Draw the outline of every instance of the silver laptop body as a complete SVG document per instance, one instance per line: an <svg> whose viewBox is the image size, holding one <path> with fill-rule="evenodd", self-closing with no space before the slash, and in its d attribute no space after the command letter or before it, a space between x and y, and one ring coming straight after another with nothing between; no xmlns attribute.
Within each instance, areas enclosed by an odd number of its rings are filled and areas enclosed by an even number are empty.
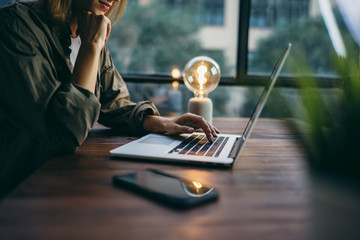
<svg viewBox="0 0 360 240"><path fill-rule="evenodd" d="M280 72L289 54L291 47L290 43L278 60L268 81L260 97L252 115L249 120L243 134L239 135L225 134L219 134L212 144L206 140L206 136L202 133L195 132L192 134L182 134L178 136L174 136L162 134L148 134L136 140L109 151L111 156L143 160L176 162L216 166L231 167L243 149L247 140L250 136L252 130L263 109L272 90L278 78Z"/></svg>

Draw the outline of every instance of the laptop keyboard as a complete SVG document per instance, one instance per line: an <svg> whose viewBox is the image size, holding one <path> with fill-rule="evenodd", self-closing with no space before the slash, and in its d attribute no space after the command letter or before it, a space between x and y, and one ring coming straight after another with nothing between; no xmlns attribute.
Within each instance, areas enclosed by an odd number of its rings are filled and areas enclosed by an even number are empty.
<svg viewBox="0 0 360 240"><path fill-rule="evenodd" d="M192 134L192 135L187 138L169 152L170 153L174 153L188 155L206 156L211 157L218 157L220 154L229 138L230 137L225 137L221 136L214 139L213 143L209 142L206 137L207 136L201 135Z"/></svg>

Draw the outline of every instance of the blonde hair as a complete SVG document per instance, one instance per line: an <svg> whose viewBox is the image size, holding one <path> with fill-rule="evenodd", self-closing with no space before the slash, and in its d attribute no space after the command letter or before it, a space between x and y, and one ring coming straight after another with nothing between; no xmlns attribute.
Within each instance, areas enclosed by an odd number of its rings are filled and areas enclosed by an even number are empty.
<svg viewBox="0 0 360 240"><path fill-rule="evenodd" d="M69 21L72 13L71 10L72 0L39 0L39 3L45 6L47 10L49 15L56 21L65 22ZM112 22L112 23L116 23L121 17L125 9L127 2L127 0L121 0L118 2L113 2L113 5L109 11L105 14Z"/></svg>

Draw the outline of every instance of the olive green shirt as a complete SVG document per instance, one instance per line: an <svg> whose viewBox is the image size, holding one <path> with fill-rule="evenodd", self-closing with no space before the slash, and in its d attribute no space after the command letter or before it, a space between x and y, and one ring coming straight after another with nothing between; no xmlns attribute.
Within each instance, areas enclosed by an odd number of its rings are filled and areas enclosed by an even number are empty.
<svg viewBox="0 0 360 240"><path fill-rule="evenodd" d="M95 94L70 82L73 67L69 60L70 30L69 26L58 24L48 19L38 4L30 3L16 3L0 9L0 176L0 196L37 168L53 155L62 152L74 151L85 139L89 131L97 121L109 127L124 131L135 133L143 133L142 122L145 115L158 115L158 111L151 102L132 103L129 98L129 94L125 84L115 67L107 47L102 50L100 58Z"/></svg>

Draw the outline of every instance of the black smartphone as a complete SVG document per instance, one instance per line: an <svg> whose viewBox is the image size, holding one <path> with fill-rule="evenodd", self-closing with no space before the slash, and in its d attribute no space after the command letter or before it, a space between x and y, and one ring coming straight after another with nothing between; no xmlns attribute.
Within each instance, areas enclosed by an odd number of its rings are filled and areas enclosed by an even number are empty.
<svg viewBox="0 0 360 240"><path fill-rule="evenodd" d="M131 190L174 208L185 209L216 200L218 197L218 192L212 187L207 186L197 181L183 179L154 169L146 169L146 170L120 175L113 176L113 185Z"/></svg>

